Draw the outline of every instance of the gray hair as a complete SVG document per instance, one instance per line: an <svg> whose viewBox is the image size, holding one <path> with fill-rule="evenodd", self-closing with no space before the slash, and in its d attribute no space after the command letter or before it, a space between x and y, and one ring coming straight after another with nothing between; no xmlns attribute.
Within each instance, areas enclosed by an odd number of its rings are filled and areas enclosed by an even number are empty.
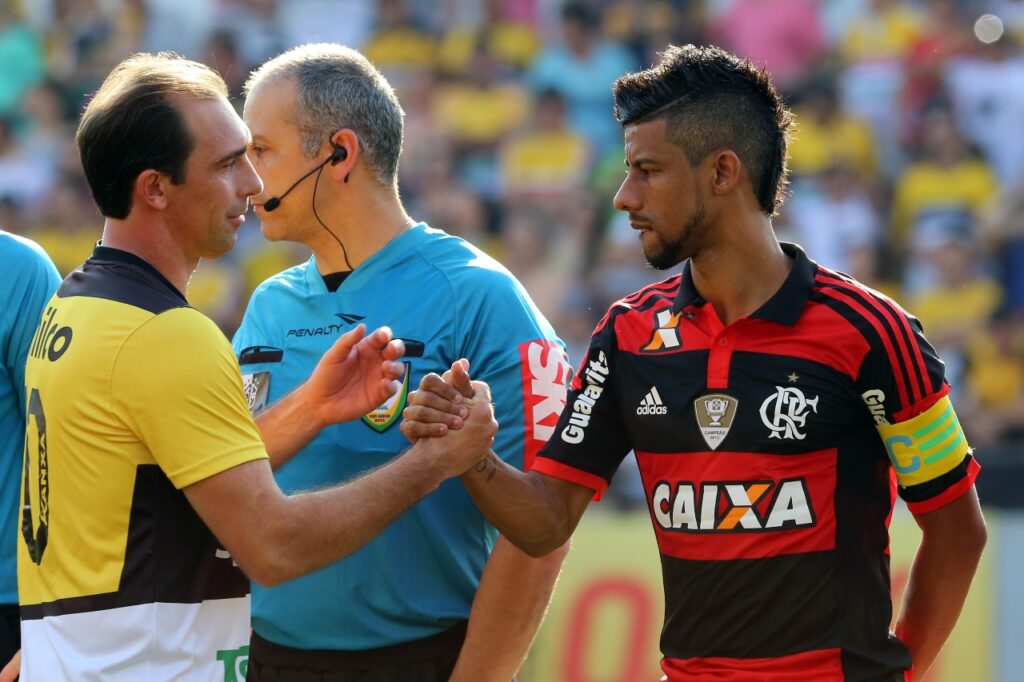
<svg viewBox="0 0 1024 682"><path fill-rule="evenodd" d="M402 149L404 112L392 87L384 77L360 52L339 44L322 43L304 45L289 50L266 62L251 74L245 86L247 96L262 84L293 78L297 91L297 100L291 121L299 129L302 151L307 158L315 157L323 142L340 128L350 128L357 134L367 164L382 184L393 186L396 182L399 157Z"/></svg>

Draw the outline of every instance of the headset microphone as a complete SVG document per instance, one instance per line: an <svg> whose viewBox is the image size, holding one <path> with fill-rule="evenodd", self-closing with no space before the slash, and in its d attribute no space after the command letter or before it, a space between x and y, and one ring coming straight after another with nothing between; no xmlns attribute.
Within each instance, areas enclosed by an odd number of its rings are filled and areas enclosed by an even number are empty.
<svg viewBox="0 0 1024 682"><path fill-rule="evenodd" d="M329 157L306 173L290 186L282 195L268 199L263 205L263 210L270 213L278 208L282 200L303 181L313 174L319 171L329 163L336 165L347 158L347 150L343 147L336 147Z"/></svg>

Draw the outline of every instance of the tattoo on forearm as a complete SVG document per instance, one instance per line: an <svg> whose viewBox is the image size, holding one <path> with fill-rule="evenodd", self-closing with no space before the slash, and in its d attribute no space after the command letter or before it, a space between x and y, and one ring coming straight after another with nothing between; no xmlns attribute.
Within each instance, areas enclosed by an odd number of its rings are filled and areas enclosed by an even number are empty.
<svg viewBox="0 0 1024 682"><path fill-rule="evenodd" d="M474 470L478 473L483 475L486 471L485 483L489 483L493 478L497 471L497 467L494 461L492 461L493 453L492 453L475 465Z"/></svg>

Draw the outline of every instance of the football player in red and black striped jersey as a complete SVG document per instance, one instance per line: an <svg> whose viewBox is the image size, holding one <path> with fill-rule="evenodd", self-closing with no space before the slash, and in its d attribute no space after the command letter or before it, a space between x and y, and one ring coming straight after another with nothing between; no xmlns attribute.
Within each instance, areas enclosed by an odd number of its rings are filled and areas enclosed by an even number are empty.
<svg viewBox="0 0 1024 682"><path fill-rule="evenodd" d="M625 130L626 177L614 200L617 209L627 212L649 262L661 270L683 264L681 273L615 302L595 331L554 434L525 475L494 457L462 477L474 500L504 536L536 556L563 545L591 500L600 497L625 454L636 451L661 555L666 601L662 666L667 680L793 682L919 680L935 658L959 615L987 536L973 483L979 470L950 402L943 366L915 318L883 295L811 261L798 246L778 243L771 222L784 192L786 147L791 118L766 73L718 48L670 47L652 69L627 75L615 82L616 113ZM411 400L404 431L413 439L455 426L452 403L471 393L466 365L457 363L445 377L428 377ZM891 623L888 523L898 492L924 531L895 631Z"/></svg>

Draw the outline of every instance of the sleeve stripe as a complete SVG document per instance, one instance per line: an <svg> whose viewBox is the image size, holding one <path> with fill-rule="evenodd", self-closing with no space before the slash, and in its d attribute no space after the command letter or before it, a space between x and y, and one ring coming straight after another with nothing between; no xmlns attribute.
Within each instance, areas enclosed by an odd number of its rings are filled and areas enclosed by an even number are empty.
<svg viewBox="0 0 1024 682"><path fill-rule="evenodd" d="M908 509L915 514L927 513L938 509L954 501L964 495L972 488L980 470L980 466L975 459L971 458L965 476L937 496L918 502L907 502Z"/></svg>
<svg viewBox="0 0 1024 682"><path fill-rule="evenodd" d="M530 470L579 485L595 491L594 501L599 501L608 487L608 482L599 476L542 456L537 456L531 466Z"/></svg>
<svg viewBox="0 0 1024 682"><path fill-rule="evenodd" d="M894 413L894 422L900 423L925 411L948 394L950 393L951 388L948 383L943 383L942 387L935 393L916 403L907 406Z"/></svg>
<svg viewBox="0 0 1024 682"><path fill-rule="evenodd" d="M912 402L908 395L908 376L905 367L899 363L889 334L885 333L880 323L853 299L834 289L824 287L819 289L820 293L850 307L854 312L858 314L874 328L880 339L886 351L894 371L894 377L899 396L900 405L908 405Z"/></svg>
<svg viewBox="0 0 1024 682"><path fill-rule="evenodd" d="M931 391L926 367L918 345L914 341L914 335L904 314L891 301L872 295L860 286L824 271L819 274L818 281L842 290L872 309L875 317L886 323L891 336L899 347L908 376L908 384L914 394L913 402L917 402L928 395ZM911 381L911 370L916 381Z"/></svg>

